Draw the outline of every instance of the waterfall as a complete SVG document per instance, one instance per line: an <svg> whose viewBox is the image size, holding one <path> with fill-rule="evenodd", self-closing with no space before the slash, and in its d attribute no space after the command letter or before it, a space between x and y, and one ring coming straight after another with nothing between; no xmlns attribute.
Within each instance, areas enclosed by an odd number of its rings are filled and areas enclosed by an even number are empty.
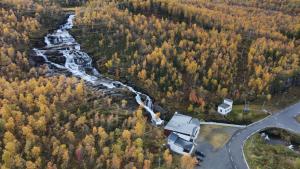
<svg viewBox="0 0 300 169"><path fill-rule="evenodd" d="M80 46L68 31L70 29L73 27L73 21L76 15L70 15L67 20L68 21L57 30L52 33L47 35L44 39L46 46L40 49L33 49L37 55L43 57L46 63L52 65L58 69L64 69L70 72L75 76L82 79L96 87L100 85L104 86L108 89L112 90L116 88L122 87L126 88L130 91L135 94L135 98L136 102L148 112L151 116L151 121L155 126L162 125L164 121L157 117L153 110L153 103L150 97L121 82L110 79L111 78L103 77L92 65L92 60L90 56L86 53L81 50ZM49 60L47 53L59 53L66 59L64 64L55 63ZM142 101L142 95L146 99ZM91 72L87 72L86 69L91 70Z"/></svg>

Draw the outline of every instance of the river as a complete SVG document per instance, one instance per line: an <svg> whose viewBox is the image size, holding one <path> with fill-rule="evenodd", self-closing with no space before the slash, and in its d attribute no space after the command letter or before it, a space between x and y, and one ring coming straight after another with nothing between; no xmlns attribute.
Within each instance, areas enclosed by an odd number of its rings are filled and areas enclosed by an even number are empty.
<svg viewBox="0 0 300 169"><path fill-rule="evenodd" d="M82 51L80 45L68 31L68 30L72 29L75 15L69 15L66 23L62 25L58 29L51 33L45 36L44 41L46 46L38 49L36 48L33 49L37 56L42 57L45 63L49 65L53 69L62 70L66 72L72 73L73 76L83 79L85 82L94 87L103 87L109 90L114 90L120 88L126 88L131 92L135 94L135 101L142 107L150 114L152 123L157 126L161 125L165 122L158 117L157 117L153 110L153 102L151 98L147 95L136 90L132 87L125 84L121 82L105 77L93 67L91 57L86 53Z"/></svg>

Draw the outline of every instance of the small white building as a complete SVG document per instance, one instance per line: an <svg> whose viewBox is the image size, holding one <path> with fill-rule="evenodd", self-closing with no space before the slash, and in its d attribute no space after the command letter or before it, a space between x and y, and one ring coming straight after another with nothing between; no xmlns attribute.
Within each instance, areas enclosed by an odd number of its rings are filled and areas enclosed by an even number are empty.
<svg viewBox="0 0 300 169"><path fill-rule="evenodd" d="M233 101L230 99L224 99L223 103L218 106L218 113L223 114L221 115L226 115L232 111Z"/></svg>

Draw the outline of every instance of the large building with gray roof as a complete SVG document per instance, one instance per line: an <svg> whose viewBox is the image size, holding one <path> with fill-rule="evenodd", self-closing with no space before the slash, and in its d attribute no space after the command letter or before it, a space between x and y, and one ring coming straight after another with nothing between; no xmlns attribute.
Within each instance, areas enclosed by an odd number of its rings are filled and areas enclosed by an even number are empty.
<svg viewBox="0 0 300 169"><path fill-rule="evenodd" d="M200 130L200 122L199 120L186 115L181 114L176 112L164 128L165 132L165 133L168 137L168 145L171 150L175 152L180 154L184 154L186 153L190 154L192 153L195 146L195 141L197 138L199 134Z"/></svg>

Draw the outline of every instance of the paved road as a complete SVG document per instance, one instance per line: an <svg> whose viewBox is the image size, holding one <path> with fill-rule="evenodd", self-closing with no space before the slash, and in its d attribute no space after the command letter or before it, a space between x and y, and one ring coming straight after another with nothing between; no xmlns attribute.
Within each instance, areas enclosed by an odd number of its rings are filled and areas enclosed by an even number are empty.
<svg viewBox="0 0 300 169"><path fill-rule="evenodd" d="M267 128L271 128L273 127L277 128L281 128L292 132L296 134L300 134L300 124L295 120L295 116L300 115L300 101L298 103L286 108L279 112L273 114L264 119L240 129L236 132L232 136L225 146L215 152L211 153L207 153L207 156L203 162L201 162L201 166L196 168L207 169L249 169L248 165L245 159L243 150L244 144L248 138L254 134ZM196 149L200 149L204 148L199 145Z"/></svg>
<svg viewBox="0 0 300 169"><path fill-rule="evenodd" d="M285 129L294 133L299 134L300 134L300 124L296 121L295 116L299 115L300 113L300 102L298 102L298 103L286 108L283 110L255 123L251 124L235 133L226 145L226 149L228 152L229 156L228 156L230 161L232 165L230 168L237 169L248 169L249 167L245 159L243 149L244 144L247 139L254 134L267 128L271 128L272 127Z"/></svg>

